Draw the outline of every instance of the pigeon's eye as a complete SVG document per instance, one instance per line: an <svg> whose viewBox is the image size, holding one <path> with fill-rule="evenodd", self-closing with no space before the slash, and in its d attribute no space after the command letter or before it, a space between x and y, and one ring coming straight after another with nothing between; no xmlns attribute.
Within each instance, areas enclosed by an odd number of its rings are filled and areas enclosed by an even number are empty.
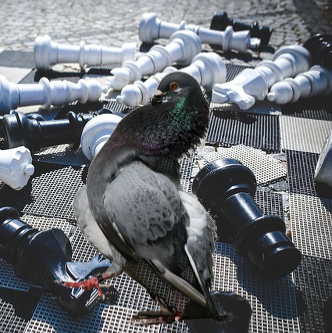
<svg viewBox="0 0 332 333"><path fill-rule="evenodd" d="M170 87L169 85L170 90L173 90L174 91L178 89L178 84L175 82L170 83Z"/></svg>

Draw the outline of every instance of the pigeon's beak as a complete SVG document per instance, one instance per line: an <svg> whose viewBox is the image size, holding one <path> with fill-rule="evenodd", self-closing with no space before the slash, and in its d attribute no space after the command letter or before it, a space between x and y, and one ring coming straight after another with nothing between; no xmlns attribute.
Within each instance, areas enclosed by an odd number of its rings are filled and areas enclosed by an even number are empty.
<svg viewBox="0 0 332 333"><path fill-rule="evenodd" d="M151 101L151 104L155 104L159 102L161 102L162 97L165 96L166 93L159 90L157 90L154 95Z"/></svg>

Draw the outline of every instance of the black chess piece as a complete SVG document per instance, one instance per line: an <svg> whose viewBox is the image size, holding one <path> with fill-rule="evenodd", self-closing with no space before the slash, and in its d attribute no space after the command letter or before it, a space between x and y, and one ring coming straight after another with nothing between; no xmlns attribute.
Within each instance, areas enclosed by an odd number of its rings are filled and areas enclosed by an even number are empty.
<svg viewBox="0 0 332 333"><path fill-rule="evenodd" d="M267 47L269 43L273 30L267 26L260 26L256 20L252 25L237 21L235 21L231 18L229 18L227 12L223 11L216 11L211 21L210 29L224 31L227 26L232 26L234 31L238 31L249 30L251 37L259 38L261 41L261 47Z"/></svg>
<svg viewBox="0 0 332 333"><path fill-rule="evenodd" d="M15 275L36 285L42 287L45 291L49 292L57 299L58 303L74 317L86 314L98 302L97 293L90 290L74 289L70 289L66 287L61 283L69 280L74 281L79 281L84 280L90 276L102 272L110 266L109 260L97 255L90 262L71 262L72 250L70 241L63 231L55 228L39 231L21 220L18 211L12 207L2 207L0 210L0 256L13 265L14 269ZM117 297L116 293L113 294Z"/></svg>
<svg viewBox="0 0 332 333"><path fill-rule="evenodd" d="M253 200L253 196L256 190L256 180L254 175L251 170L235 159L223 158L212 162L203 167L198 173L194 179L192 189L202 203L205 208L210 211L213 216L217 216L230 226L235 236L234 243L236 249L240 255L248 257L257 268L261 275L267 279L277 279L283 277L294 270L299 264L301 260L301 253L294 245L285 233L286 229L284 221L278 216L274 215L265 215Z"/></svg>

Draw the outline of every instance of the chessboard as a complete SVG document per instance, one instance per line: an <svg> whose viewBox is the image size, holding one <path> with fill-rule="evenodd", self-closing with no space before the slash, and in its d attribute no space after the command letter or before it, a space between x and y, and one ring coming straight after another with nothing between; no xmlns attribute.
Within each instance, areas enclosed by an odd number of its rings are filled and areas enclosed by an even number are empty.
<svg viewBox="0 0 332 333"><path fill-rule="evenodd" d="M281 106L267 101L258 102L245 112L234 105L227 104L219 105L211 103L210 123L205 142L205 148L191 158L187 157L181 161L181 184L186 191L191 191L192 181L200 166L223 157L235 158L252 170L257 180L257 189L253 199L265 214L276 214L285 221L287 232L295 246L302 254L301 263L293 272L282 278L270 281L262 278L248 258L240 256L236 250L231 237L227 237L219 224L216 244L214 289L234 292L248 300L252 310L249 332L324 332L323 310L326 302L332 295L332 195L328 192L319 192L314 180L314 172L324 144L332 129L332 96L300 99L295 103ZM58 332L190 332L186 324L182 322L166 325L139 326L131 321L131 317L140 310L155 310L157 306L143 287L124 273L110 282L119 295L113 304L97 303L89 313L74 319L57 303L52 294L18 277L12 264L0 258L0 332ZM77 225L72 206L74 197L79 188L83 186L90 161L85 157L79 147L73 148L69 143L42 148L32 154L33 163L35 170L27 185L20 190L14 190L5 183L0 183L0 207L11 206L19 212L21 220L40 230L55 228L62 230L69 239L72 249L71 262L89 262L98 253L86 240ZM8 81L23 84L36 84L43 77L53 80L68 80L75 83L82 78L93 78L103 82L111 72L107 66L83 69L73 66L61 66L48 71L35 70L33 52L3 50L0 54L0 74L6 76ZM64 119L70 110L78 114L93 114L104 108L125 114L131 110L116 102L113 96L103 94L98 102L74 103L44 111L37 106L21 107L17 109L27 115L37 113L47 120ZM227 63L227 82L249 66ZM6 142L0 129L0 148L4 149Z"/></svg>

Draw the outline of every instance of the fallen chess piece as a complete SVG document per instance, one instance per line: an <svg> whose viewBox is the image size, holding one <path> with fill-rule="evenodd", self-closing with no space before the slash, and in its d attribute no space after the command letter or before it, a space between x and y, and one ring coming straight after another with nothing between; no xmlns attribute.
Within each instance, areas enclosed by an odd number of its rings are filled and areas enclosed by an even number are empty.
<svg viewBox="0 0 332 333"><path fill-rule="evenodd" d="M84 40L78 45L59 44L51 40L51 36L38 36L35 41L34 52L35 67L39 70L49 70L53 65L63 63L78 63L83 70L85 66L99 66L107 64L121 64L128 60L136 60L136 43L126 43L120 48L112 47L108 47L101 45L85 45Z"/></svg>
<svg viewBox="0 0 332 333"><path fill-rule="evenodd" d="M270 91L267 95L267 99L274 102L278 104L294 103L301 98L307 98L319 95L328 95L332 93L332 69L328 69L318 65L312 67L307 71L299 74L294 78L286 78L285 80L275 83L270 89Z"/></svg>
<svg viewBox="0 0 332 333"><path fill-rule="evenodd" d="M215 83L222 83L226 81L226 68L222 59L218 54L211 52L205 52L197 55L189 66L179 70L192 75L207 91L211 91L211 90ZM122 90L120 95L116 99L117 102L126 104L131 107L147 104L152 97L153 97L162 78L169 73L176 70L174 67L168 67L162 72L149 77L146 81L143 82L139 80L130 85L125 86Z"/></svg>
<svg viewBox="0 0 332 333"><path fill-rule="evenodd" d="M299 45L281 47L275 54L272 61L267 60L261 62L253 69L247 68L242 71L231 81L220 84L215 84L212 91L212 103L233 103L239 106L239 109L246 110L253 106L256 100L264 100L268 93L269 88L275 83L279 82L288 77L293 77L300 73L307 71L311 63L311 55L307 49Z"/></svg>
<svg viewBox="0 0 332 333"><path fill-rule="evenodd" d="M209 210L212 216L217 216L233 230L235 237L234 245L239 254L249 259L257 268L260 274L265 278L269 280L282 278L293 271L299 264L301 260L301 253L294 245L285 233L286 226L284 222L279 216L273 215L264 215L252 198L256 190L256 179L251 170L235 159L223 158L211 162L205 166L199 171L194 180L192 189L206 209Z"/></svg>
<svg viewBox="0 0 332 333"><path fill-rule="evenodd" d="M312 63L316 65L320 65L327 68L332 69L332 34L324 33L317 33L307 39L303 45L310 53L312 57Z"/></svg>
<svg viewBox="0 0 332 333"><path fill-rule="evenodd" d="M30 178L34 172L34 167L32 163L32 158L29 149L23 146L18 146L20 147L4 150L0 150L0 180L12 188L16 190L21 190L28 182Z"/></svg>
<svg viewBox="0 0 332 333"><path fill-rule="evenodd" d="M52 106L61 106L76 101L78 101L83 104L89 101L98 101L102 93L102 88L100 84L97 80L88 80L82 79L75 83L64 80L58 80L50 81L45 77L41 78L38 84L16 84L8 81L5 77L0 75L0 114L5 114L18 107L36 105L40 105L41 109L47 110Z"/></svg>
<svg viewBox="0 0 332 333"><path fill-rule="evenodd" d="M195 56L201 52L201 42L198 36L194 33L190 31L177 31L170 37L169 42L166 46L154 45L147 54L143 54L135 61L127 61L123 63L121 68L115 68L110 72L114 75L103 85L103 91L106 92L111 88L115 90L120 90L127 85L141 79L144 75L151 75L160 72L174 63L183 66L189 65Z"/></svg>
<svg viewBox="0 0 332 333"><path fill-rule="evenodd" d="M86 123L95 116L91 114L76 115L73 111L68 112L66 119L63 119L47 121L39 114L27 115L19 111L14 111L11 113L4 116L3 115L2 124L5 135L5 143L8 148L14 148L22 145L28 148L33 153L39 150L43 147L47 147L62 144L69 144L71 148L76 149L79 147L81 134Z"/></svg>
<svg viewBox="0 0 332 333"><path fill-rule="evenodd" d="M83 153L87 159L92 160L96 155L108 139L114 130L117 125L122 119L121 117L113 114L101 114L88 121L84 127L81 136L81 148Z"/></svg>
<svg viewBox="0 0 332 333"><path fill-rule="evenodd" d="M314 179L320 193L331 196L332 192L332 130L330 134L326 139L321 151L319 158L317 162L314 174Z"/></svg>
<svg viewBox="0 0 332 333"><path fill-rule="evenodd" d="M188 25L183 21L179 24L177 24L161 21L155 13L144 13L139 26L139 37L141 41L148 43L153 43L155 39L164 38L169 38L174 32L186 30L192 31L198 35L202 43L220 45L225 52L227 51L234 50L245 53L249 49L257 49L260 45L260 40L256 38L251 38L249 30L245 31L234 32L232 26L228 26L223 32L221 31L208 29L197 25Z"/></svg>
<svg viewBox="0 0 332 333"><path fill-rule="evenodd" d="M2 207L0 210L0 256L13 266L15 275L20 278L42 287L46 291L51 293L62 307L74 317L76 317L87 314L99 300L97 297L97 293L91 290L74 289L70 290L61 283L65 280L78 281L83 280L90 276L106 269L110 264L109 260L103 258L99 255L95 256L90 262L71 262L72 250L70 241L63 231L59 229L49 229L40 231L34 228L20 219L19 213L13 207ZM117 294L113 287L112 301L114 305L117 297Z"/></svg>
<svg viewBox="0 0 332 333"><path fill-rule="evenodd" d="M253 24L242 23L244 22L235 21L231 18L229 18L227 12L223 11L219 11L214 13L214 15L211 21L210 29L224 31L228 26L232 26L234 31L240 31L247 30L250 32L250 36L254 38L258 38L261 42L260 47L267 47L269 43L271 35L273 30L267 26L260 26L256 20Z"/></svg>

